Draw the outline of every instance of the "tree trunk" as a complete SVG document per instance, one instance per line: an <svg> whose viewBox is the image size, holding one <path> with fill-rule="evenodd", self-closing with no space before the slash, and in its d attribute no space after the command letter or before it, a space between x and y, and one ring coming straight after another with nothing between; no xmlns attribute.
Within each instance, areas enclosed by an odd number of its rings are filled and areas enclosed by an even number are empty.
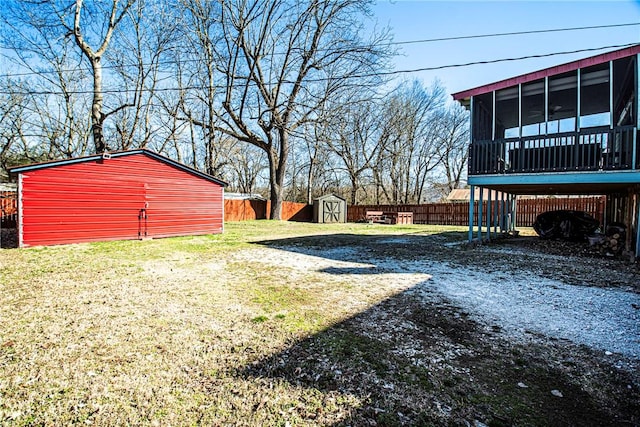
<svg viewBox="0 0 640 427"><path fill-rule="evenodd" d="M311 205L313 203L312 196L312 187L314 179L315 156L310 156L310 159L307 180L307 186L306 190L307 196L307 204Z"/></svg>
<svg viewBox="0 0 640 427"><path fill-rule="evenodd" d="M92 129L96 153L101 153L109 150L104 141L103 126L104 119L103 108L102 77L102 67L100 61L100 57L91 59L91 63L93 71L94 82L92 107L91 111Z"/></svg>
<svg viewBox="0 0 640 427"><path fill-rule="evenodd" d="M283 174L281 174L281 170L278 166L277 157L272 147L267 153L268 155L270 182L270 197L271 203L269 219L276 220L282 220L281 214L283 194Z"/></svg>
<svg viewBox="0 0 640 427"><path fill-rule="evenodd" d="M356 205L356 196L358 184L358 177L355 175L351 175L351 206Z"/></svg>

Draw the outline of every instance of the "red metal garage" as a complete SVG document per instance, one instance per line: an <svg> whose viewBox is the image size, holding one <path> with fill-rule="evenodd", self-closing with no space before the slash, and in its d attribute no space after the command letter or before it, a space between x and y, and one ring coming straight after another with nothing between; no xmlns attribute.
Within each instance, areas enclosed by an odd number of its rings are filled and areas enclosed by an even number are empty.
<svg viewBox="0 0 640 427"><path fill-rule="evenodd" d="M223 194L226 183L154 152L144 149L133 150L43 163L14 168L9 172L18 174L18 238L20 247L108 240L137 239L219 233L223 231L224 205Z"/></svg>

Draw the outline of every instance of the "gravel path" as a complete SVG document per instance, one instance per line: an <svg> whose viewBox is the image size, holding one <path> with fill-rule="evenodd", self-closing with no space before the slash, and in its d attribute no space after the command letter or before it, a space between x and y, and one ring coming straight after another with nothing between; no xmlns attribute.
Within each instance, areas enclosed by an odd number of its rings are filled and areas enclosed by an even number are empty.
<svg viewBox="0 0 640 427"><path fill-rule="evenodd" d="M494 322L511 335L521 335L527 332L536 332L555 339L565 339L607 352L617 353L640 360L640 295L618 289L602 288L568 285L554 280L533 276L504 275L488 274L468 269L452 268L445 264L434 264L427 269L434 277L420 286L432 291L438 292L475 316Z"/></svg>
<svg viewBox="0 0 640 427"><path fill-rule="evenodd" d="M625 289L601 287L572 285L533 274L518 274L501 271L486 272L469 268L463 268L441 261L361 258L354 264L356 252L346 248L302 249L298 247L282 247L286 252L261 258L264 262L283 263L293 267L329 272L334 271L329 266L343 270L347 261L356 276L360 272L388 275L388 280L402 280L401 288L411 283L413 287L412 292L418 292L423 298L444 297L471 314L481 323L500 326L503 332L516 339L525 339L532 334L541 334L550 339L566 339L578 344L583 344L613 357L612 352L640 361L640 294Z"/></svg>

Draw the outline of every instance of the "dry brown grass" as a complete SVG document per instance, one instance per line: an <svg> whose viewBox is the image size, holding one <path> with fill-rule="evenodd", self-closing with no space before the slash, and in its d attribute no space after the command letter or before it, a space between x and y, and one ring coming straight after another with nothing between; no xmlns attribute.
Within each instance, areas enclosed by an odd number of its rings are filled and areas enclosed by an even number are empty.
<svg viewBox="0 0 640 427"><path fill-rule="evenodd" d="M102 425L143 424L179 425L232 423L271 424L287 419L292 409L305 402L324 410L331 419L339 419L345 409L359 404L355 396L329 395L292 386L280 381L242 377L238 372L255 361L284 349L290 342L323 329L362 308L349 302L349 295L353 290L339 281L325 282L313 272L293 279L288 268L274 269L251 263L265 249L249 249L248 240L269 235L281 237L319 230L308 225L263 223L229 224L225 235L137 242L114 242L0 251L1 272L0 320L0 421L17 425L86 423ZM389 289L372 289L363 299L365 306L388 296ZM326 310L340 300L347 303L332 310Z"/></svg>
<svg viewBox="0 0 640 427"><path fill-rule="evenodd" d="M100 243L0 251L0 425L326 425L463 424L478 419L502 420L504 405L522 405L510 395L496 403L464 399L464 391L481 396L502 373L494 364L486 369L488 378L479 390L468 384L464 359L487 349L487 342L451 336L451 331L477 328L445 303L429 310L442 310L453 323L443 324L415 317L424 310L406 292L421 278L384 275L331 274L329 269L360 269L358 265L315 257L296 257L289 252L254 242L305 235L337 233L353 235L451 233L449 239L462 229L447 227L373 227L353 224L330 226L259 221L228 224L224 235L142 241ZM538 408L522 417L536 424L548 414ZM432 361L425 364L410 362L411 351ZM604 411L599 401L592 412ZM515 348L504 344L505 355ZM413 404L416 413L406 413ZM392 338L378 337L385 332Z"/></svg>

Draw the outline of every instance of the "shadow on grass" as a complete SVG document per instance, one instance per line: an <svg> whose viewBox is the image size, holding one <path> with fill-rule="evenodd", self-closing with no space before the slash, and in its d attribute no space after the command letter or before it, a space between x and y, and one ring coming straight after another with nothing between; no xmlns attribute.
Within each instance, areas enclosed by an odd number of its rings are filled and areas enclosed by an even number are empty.
<svg viewBox="0 0 640 427"><path fill-rule="evenodd" d="M0 248L4 248L7 249L12 248L14 249L18 247L18 236L16 228L6 228L2 227L4 228L0 228Z"/></svg>
<svg viewBox="0 0 640 427"><path fill-rule="evenodd" d="M477 323L462 310L422 282L314 335L294 343L284 350L245 367L242 373L245 377L277 379L305 389L318 390L338 403L341 396L353 396L360 404L343 409L340 416L332 416L326 408L308 407L302 402L293 409L298 420L325 425L475 425L479 422L492 426L525 425L637 425L639 421L638 389L627 389L632 380L627 375L598 364L591 350L564 342L544 342L514 343L501 335L499 327ZM394 259L425 254L424 247L437 241L448 241L453 236L386 235L368 236L342 234L291 238L258 242L266 246L340 261L367 262L387 256ZM401 268L395 269L386 262L384 266L358 267L330 267L320 270L330 274L424 273Z"/></svg>

